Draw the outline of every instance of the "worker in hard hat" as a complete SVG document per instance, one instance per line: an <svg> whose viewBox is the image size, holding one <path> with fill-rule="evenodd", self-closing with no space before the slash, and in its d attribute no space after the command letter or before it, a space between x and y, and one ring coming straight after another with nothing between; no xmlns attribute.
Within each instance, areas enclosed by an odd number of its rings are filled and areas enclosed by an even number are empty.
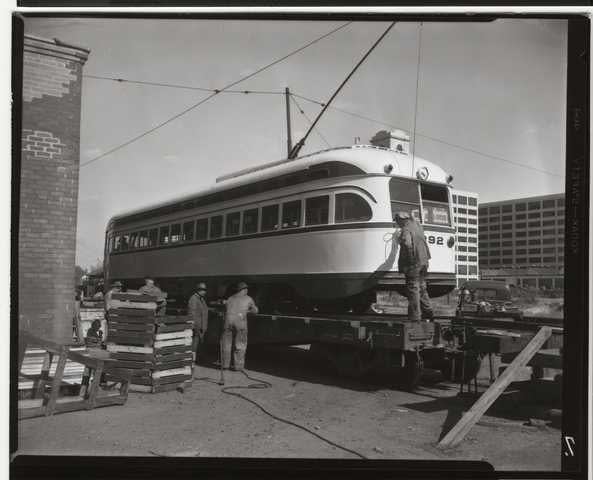
<svg viewBox="0 0 593 480"><path fill-rule="evenodd" d="M193 360L197 363L203 353L205 336L208 326L208 307L206 299L207 293L207 288L206 283L202 282L196 283L195 291L188 301L188 314L193 323L193 335L192 352Z"/></svg>
<svg viewBox="0 0 593 480"><path fill-rule="evenodd" d="M427 290L426 279L429 260L431 258L429 249L421 224L405 211L396 212L395 219L401 230L399 238L399 248L398 270L405 275L406 287L408 302L408 317L410 321L420 321L421 319L432 320L434 316Z"/></svg>
<svg viewBox="0 0 593 480"><path fill-rule="evenodd" d="M226 308L221 343L223 368L229 369L231 361L231 351L234 346L233 357L234 370L241 371L244 369L245 357L247 346L247 314L250 313L258 314L258 309L254 301L248 294L248 285L241 281L237 286L237 292L226 300Z"/></svg>

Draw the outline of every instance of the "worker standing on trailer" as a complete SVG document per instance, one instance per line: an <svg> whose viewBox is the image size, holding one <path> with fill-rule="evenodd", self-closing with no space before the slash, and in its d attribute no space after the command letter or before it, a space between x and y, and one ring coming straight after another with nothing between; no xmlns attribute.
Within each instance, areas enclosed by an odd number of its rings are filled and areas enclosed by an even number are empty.
<svg viewBox="0 0 593 480"><path fill-rule="evenodd" d="M250 313L258 314L258 309L254 301L248 294L248 285L241 281L237 286L237 292L227 299L226 304L226 308L221 343L223 368L229 369L230 365L232 348L234 345L233 362L235 371L242 371L244 368L245 357L247 346L247 314Z"/></svg>
<svg viewBox="0 0 593 480"><path fill-rule="evenodd" d="M192 354L194 362L197 362L203 353L205 336L208 325L208 308L206 300L207 288L206 284L203 281L196 284L196 291L190 298L188 302L188 313L193 323L193 337Z"/></svg>
<svg viewBox="0 0 593 480"><path fill-rule="evenodd" d="M150 277L146 277L144 286L140 287L139 292L156 298L157 307L156 314L157 316L161 316L165 314L166 306L166 294L159 287L155 285L154 279Z"/></svg>
<svg viewBox="0 0 593 480"><path fill-rule="evenodd" d="M396 214L395 219L401 230L399 241L400 247L398 265L399 272L405 274L406 287L408 302L408 317L410 321L420 321L421 319L432 320L434 316L427 290L426 279L429 260L431 257L422 226L408 212L402 211Z"/></svg>

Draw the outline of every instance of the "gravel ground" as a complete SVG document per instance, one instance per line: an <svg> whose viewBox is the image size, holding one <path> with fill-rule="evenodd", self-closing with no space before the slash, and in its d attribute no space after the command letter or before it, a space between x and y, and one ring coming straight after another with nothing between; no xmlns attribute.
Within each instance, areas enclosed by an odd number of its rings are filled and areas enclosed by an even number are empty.
<svg viewBox="0 0 593 480"><path fill-rule="evenodd" d="M247 365L250 375L271 383L270 389L237 390L273 414L301 425L326 438L368 458L385 459L449 459L486 460L499 470L560 470L560 431L554 428L526 426L527 416L488 413L469 433L459 446L443 451L436 447L437 442L472 403L457 396L457 385L440 381L440 374L427 373L418 389L413 393L342 379L321 370L307 350L296 348L269 348L250 352ZM183 393L175 391L152 395L131 392L125 405L19 421L19 454L64 455L105 455L219 457L314 458L357 458L353 454L326 443L307 432L273 419L245 400L224 394L217 383L219 374L215 367L199 366L194 373L194 385ZM237 372L227 372L226 385L246 385L252 382Z"/></svg>

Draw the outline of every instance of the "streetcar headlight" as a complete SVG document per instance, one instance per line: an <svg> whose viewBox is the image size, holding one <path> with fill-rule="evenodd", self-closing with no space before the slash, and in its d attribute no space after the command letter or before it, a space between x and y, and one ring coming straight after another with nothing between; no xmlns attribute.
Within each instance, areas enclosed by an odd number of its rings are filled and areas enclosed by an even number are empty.
<svg viewBox="0 0 593 480"><path fill-rule="evenodd" d="M453 236L450 236L447 242L447 246L450 248L452 248L455 242L455 240Z"/></svg>
<svg viewBox="0 0 593 480"><path fill-rule="evenodd" d="M427 180L429 176L429 172L427 168L428 167L422 167L418 169L416 173L417 178L421 180Z"/></svg>
<svg viewBox="0 0 593 480"><path fill-rule="evenodd" d="M390 174L393 170L393 165L391 164L387 164L384 166L384 170L385 174Z"/></svg>

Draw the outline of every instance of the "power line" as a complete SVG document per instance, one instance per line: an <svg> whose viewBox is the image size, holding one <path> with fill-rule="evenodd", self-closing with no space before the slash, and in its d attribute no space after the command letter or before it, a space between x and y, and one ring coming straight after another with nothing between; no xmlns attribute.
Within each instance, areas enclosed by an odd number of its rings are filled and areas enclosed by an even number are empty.
<svg viewBox="0 0 593 480"><path fill-rule="evenodd" d="M419 27L418 39L417 60L417 67L415 99L414 112L414 117L412 137L412 168L411 172L414 173L414 164L416 149L416 136L417 116L418 108L419 86L420 71L421 59L421 51L422 29L422 22L420 22Z"/></svg>
<svg viewBox="0 0 593 480"><path fill-rule="evenodd" d="M195 109L223 91L225 91L238 84L250 78L300 52L340 30L353 22L347 22L323 35L311 41L295 50L272 62L258 69L254 72L239 79L229 84L218 91L212 93L205 98L187 108L155 126L146 131L90 160L80 164L81 167L88 165L128 145L137 141L178 118Z"/></svg>
<svg viewBox="0 0 593 480"><path fill-rule="evenodd" d="M306 118L309 123L309 124L313 124L311 120L304 111L293 96L291 94L291 99L295 104L300 113ZM327 146L329 148L331 148L331 146L324 136L321 133L317 127L314 128L316 129L314 129Z"/></svg>
<svg viewBox="0 0 593 480"><path fill-rule="evenodd" d="M260 94L277 95L282 94L285 92L278 91L256 90L234 90L228 89L223 91L219 89L201 87L177 84L144 81L95 75L86 74L82 77L110 81L121 83L137 84L142 85L165 87L169 88L190 90L214 93L250 94Z"/></svg>
<svg viewBox="0 0 593 480"><path fill-rule="evenodd" d="M494 155L482 152L474 149L450 142L446 141L442 139L416 132L416 135L440 143L462 150L470 152L481 156L490 158L511 164L519 167L536 171L542 173L561 178L564 178L564 175L535 167ZM376 119L353 112L336 107L330 106L329 108L350 116L364 120L393 129L398 128L398 126ZM318 105L324 105L323 102L298 94L291 92L291 95Z"/></svg>

